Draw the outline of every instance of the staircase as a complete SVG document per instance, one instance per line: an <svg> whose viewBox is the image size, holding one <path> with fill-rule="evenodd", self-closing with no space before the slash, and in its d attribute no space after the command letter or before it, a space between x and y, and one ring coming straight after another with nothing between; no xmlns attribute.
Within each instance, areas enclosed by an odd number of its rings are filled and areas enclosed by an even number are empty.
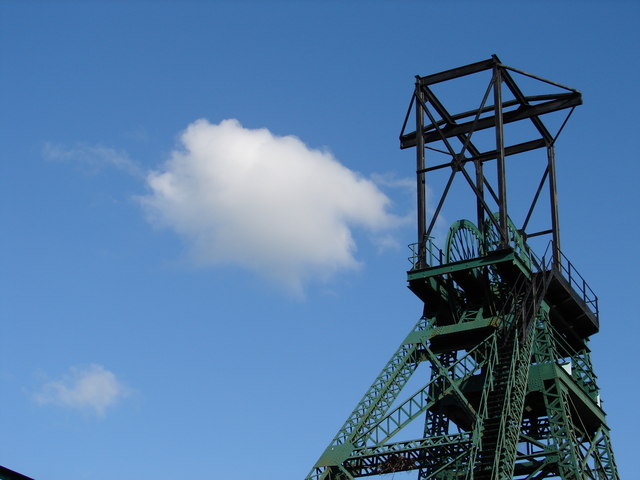
<svg viewBox="0 0 640 480"><path fill-rule="evenodd" d="M498 361L494 369L493 388L487 399L487 411L483 426L482 447L476 469L473 476L474 480L502 480L512 478L517 451L517 445L527 387L528 375L535 332L535 320L548 283L543 276L533 280L521 279L521 285L514 288L513 299L513 314L504 315L505 323L499 335Z"/></svg>
<svg viewBox="0 0 640 480"><path fill-rule="evenodd" d="M501 347L498 353L498 361L494 371L494 388L489 396L487 404L487 417L484 422L482 442L482 449L479 460L478 468L474 475L474 479L479 480L491 480L499 441L503 414L505 405L507 398L507 387L511 369L511 361L514 349L514 335L508 335Z"/></svg>

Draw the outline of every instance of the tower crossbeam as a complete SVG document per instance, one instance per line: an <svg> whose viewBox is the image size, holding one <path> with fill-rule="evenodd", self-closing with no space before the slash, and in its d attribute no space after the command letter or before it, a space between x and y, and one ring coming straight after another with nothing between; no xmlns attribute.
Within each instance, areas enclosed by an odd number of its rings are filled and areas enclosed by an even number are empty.
<svg viewBox="0 0 640 480"><path fill-rule="evenodd" d="M408 287L424 304L423 313L309 473L305 480L344 480L416 470L418 480L586 480L619 480L608 428L588 345L589 337L599 331L600 322L597 297L561 249L554 145L574 108L583 102L579 91L509 67L494 56L488 60L415 79L415 88L400 136L401 149L416 147L418 241L411 245L410 268L407 273ZM506 158L543 150L542 173L529 207L520 213L508 210ZM443 244L434 239L434 228L458 176L470 190L470 215L452 224ZM478 108L461 110L449 108L438 93L439 85L484 74ZM451 170L427 222L426 177L444 169ZM554 114L566 116L555 132L545 120ZM541 193L547 186L549 213L540 213ZM512 137L509 128L527 123L531 127ZM532 92L517 81L526 80L540 89ZM415 130L408 131L412 110L415 115ZM496 139L487 143L487 131ZM496 165L493 175L487 169Z"/></svg>

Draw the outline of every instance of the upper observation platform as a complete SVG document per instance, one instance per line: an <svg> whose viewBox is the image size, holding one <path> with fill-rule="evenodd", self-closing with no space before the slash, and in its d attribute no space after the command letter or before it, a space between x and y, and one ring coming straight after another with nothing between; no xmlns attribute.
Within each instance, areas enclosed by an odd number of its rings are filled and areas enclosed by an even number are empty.
<svg viewBox="0 0 640 480"><path fill-rule="evenodd" d="M408 286L425 304L426 311L441 316L443 324L458 323L454 313L449 307L452 300L461 301L470 306L484 306L493 298L504 294L505 285L515 285L518 278L530 282L544 276L545 286L544 300L549 307L552 323L558 332L571 338L585 339L599 331L598 298L568 258L561 253L559 263L553 262L547 251L542 257L536 256L510 222L508 243L501 243L491 228L484 228L484 234L469 220L461 220L454 223L450 229L444 250L438 248L430 238L422 245L412 244L411 268L408 272Z"/></svg>

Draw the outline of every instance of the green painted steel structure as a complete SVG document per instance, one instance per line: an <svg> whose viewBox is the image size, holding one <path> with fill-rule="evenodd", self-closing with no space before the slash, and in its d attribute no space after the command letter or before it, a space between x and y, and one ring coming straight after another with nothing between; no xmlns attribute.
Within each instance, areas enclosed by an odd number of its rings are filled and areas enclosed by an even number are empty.
<svg viewBox="0 0 640 480"><path fill-rule="evenodd" d="M306 480L338 480L416 470L419 480L592 479L619 479L587 341L599 328L597 298L560 250L552 147L554 141L538 117L552 107L525 116L528 97L520 95L506 68L495 58L427 77L419 77L412 102L417 110L416 132L400 137L422 151L437 131L440 141L457 136L463 146L462 154L452 154L452 177L472 162L476 168L476 183L469 181L476 195L477 221L461 220L452 224L442 250L429 235L431 229L419 217L418 242L413 247L407 285L425 304L423 315L395 352L307 476ZM501 95L494 92L494 105L485 107L489 91L509 87L522 102L515 111L535 124L547 149L547 167L523 227L518 229L507 214L505 196L493 195L495 212L481 191L492 187L482 175L482 163L488 159L503 161L515 148L504 145L501 132L496 133L496 152L481 153L470 141L474 129L457 122L465 115L450 116L425 85L487 70L493 71L490 86L478 111L466 113L477 127L482 122L498 130L503 126ZM525 228L543 185L548 180L551 193L551 229L542 233L553 236L544 254L536 255L526 240L541 233L528 234ZM418 154L418 202L425 172L423 152ZM429 103L442 115L440 122L432 116L426 128L423 118ZM563 108L572 108L582 101L570 89ZM561 103L558 97L546 96L541 101ZM488 111L494 116L491 122L481 116ZM422 364L431 368L425 377ZM419 216L427 210L419 204Z"/></svg>

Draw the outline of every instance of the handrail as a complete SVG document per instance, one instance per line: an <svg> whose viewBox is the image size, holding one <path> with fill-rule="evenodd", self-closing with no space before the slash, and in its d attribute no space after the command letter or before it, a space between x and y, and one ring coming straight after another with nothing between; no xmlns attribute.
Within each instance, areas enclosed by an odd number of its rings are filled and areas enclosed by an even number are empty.
<svg viewBox="0 0 640 480"><path fill-rule="evenodd" d="M568 355L561 357L557 351L555 354L556 358L555 363L562 366L563 360L570 362L571 370L570 375L594 401L596 400L598 391L597 382L597 378L591 369L584 363L589 361L580 356L585 354L578 352L569 344L553 325L550 325L550 330L555 340L565 351Z"/></svg>
<svg viewBox="0 0 640 480"><path fill-rule="evenodd" d="M426 265L421 265L424 267L428 267L441 265L444 263L445 257L444 252L438 247L437 247L433 241L433 237L429 237L423 242L424 246L424 258ZM408 246L413 254L407 259L411 262L412 270L421 267L420 263L421 251L421 243L413 243Z"/></svg>
<svg viewBox="0 0 640 480"><path fill-rule="evenodd" d="M599 315L598 297L572 263L561 250L557 250L560 254L560 261L559 263L560 271L575 291L581 294L582 299L585 303L595 315L597 319Z"/></svg>
<svg viewBox="0 0 640 480"><path fill-rule="evenodd" d="M554 269L559 273L568 281L570 285L580 296L583 301L597 318L599 317L598 297L572 263L562 251L558 249L560 261L559 268ZM544 259L548 257L548 253L552 246L552 241L549 241L541 260L529 247L528 250L534 260L539 272L543 272L554 266L551 261L545 262Z"/></svg>
<svg viewBox="0 0 640 480"><path fill-rule="evenodd" d="M565 278L595 316L599 317L598 297L572 263L563 252L558 249L559 255L559 263L553 268ZM428 237L423 242L410 244L411 256L407 258L411 264L411 270L443 265L446 260L443 250L435 245L433 237ZM530 268L534 271L541 272L547 271L549 267L545 261L552 242L548 242L545 252L541 258L531 249L524 238L515 230L510 230L509 243L518 257ZM498 242L493 242L487 238L484 252L488 253L494 250L498 246Z"/></svg>

